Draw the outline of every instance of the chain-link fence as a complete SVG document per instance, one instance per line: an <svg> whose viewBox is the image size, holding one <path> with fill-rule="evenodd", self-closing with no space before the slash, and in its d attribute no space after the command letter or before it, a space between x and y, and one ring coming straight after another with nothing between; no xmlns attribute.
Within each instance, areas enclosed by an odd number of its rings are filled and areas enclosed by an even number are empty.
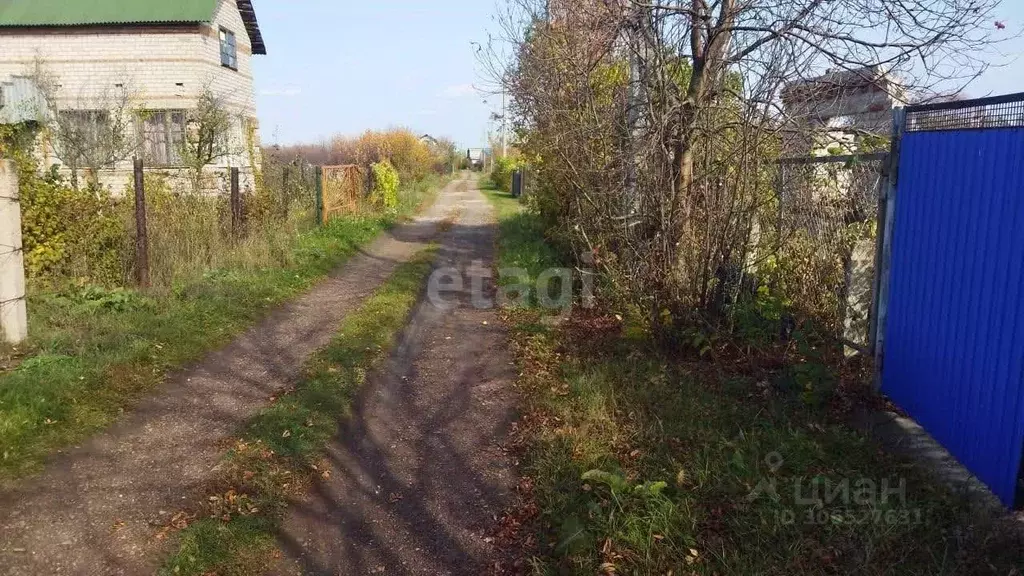
<svg viewBox="0 0 1024 576"><path fill-rule="evenodd" d="M295 218L295 211L301 211L311 225L316 223L315 209L317 192L316 177L316 167L300 158L289 161L271 156L262 166L263 189L271 192L270 200L276 214L283 219Z"/></svg>
<svg viewBox="0 0 1024 576"><path fill-rule="evenodd" d="M775 285L791 307L850 343L870 349L871 319L875 287L875 271L880 191L888 184L884 175L888 154L866 155L784 159L779 162L777 181L777 215L771 233L777 243Z"/></svg>

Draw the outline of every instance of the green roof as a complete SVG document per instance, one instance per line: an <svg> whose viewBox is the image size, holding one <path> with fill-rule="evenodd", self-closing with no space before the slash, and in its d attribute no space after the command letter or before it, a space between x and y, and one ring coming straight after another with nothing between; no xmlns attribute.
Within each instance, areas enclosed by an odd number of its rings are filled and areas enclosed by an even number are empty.
<svg viewBox="0 0 1024 576"><path fill-rule="evenodd" d="M0 26L63 26L138 23L186 23L211 21L217 4L216 0L28 0L7 0L0 3Z"/></svg>
<svg viewBox="0 0 1024 576"><path fill-rule="evenodd" d="M69 26L174 24L211 22L219 0L0 0L0 27L36 27ZM265 55L265 48L250 0L236 0L253 46L253 53Z"/></svg>

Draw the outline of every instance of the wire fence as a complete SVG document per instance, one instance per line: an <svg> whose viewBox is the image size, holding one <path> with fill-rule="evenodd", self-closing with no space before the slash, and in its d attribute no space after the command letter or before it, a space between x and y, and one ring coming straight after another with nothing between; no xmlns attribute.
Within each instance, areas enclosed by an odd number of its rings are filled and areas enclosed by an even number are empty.
<svg viewBox="0 0 1024 576"><path fill-rule="evenodd" d="M778 211L772 235L777 239L777 288L787 299L790 306L804 316L814 319L837 336L853 344L869 347L874 296L880 193L887 182L884 175L888 154L870 154L866 155L784 159L778 163L777 191Z"/></svg>
<svg viewBox="0 0 1024 576"><path fill-rule="evenodd" d="M119 185L74 188L65 181L40 173L22 174L21 191L25 265L32 289L46 291L68 285L95 284L112 287L142 285L166 290L217 270L284 265L292 256L287 248L296 234L318 225L316 168L298 160L287 162L273 159L256 168L208 167L198 176L185 171L138 166L135 174L122 172L111 176Z"/></svg>

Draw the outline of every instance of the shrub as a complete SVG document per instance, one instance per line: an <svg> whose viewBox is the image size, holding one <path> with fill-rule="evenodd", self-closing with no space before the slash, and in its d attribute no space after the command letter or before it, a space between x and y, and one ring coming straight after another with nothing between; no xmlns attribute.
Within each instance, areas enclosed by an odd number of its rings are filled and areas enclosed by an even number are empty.
<svg viewBox="0 0 1024 576"><path fill-rule="evenodd" d="M26 272L29 278L50 281L61 279L108 285L119 285L126 275L125 258L130 241L124 223L128 210L127 206L113 198L107 190L92 185L80 190L72 187L54 170L41 175L37 159L31 153L37 134L36 130L23 126L17 127L5 126L0 132L0 155L14 160L18 175Z"/></svg>
<svg viewBox="0 0 1024 576"><path fill-rule="evenodd" d="M512 177L513 173L523 167L522 159L509 156L505 156L497 159L494 164L494 167L491 176L493 183L501 190L507 192L512 192Z"/></svg>
<svg viewBox="0 0 1024 576"><path fill-rule="evenodd" d="M21 200L23 239L26 269L29 277L54 279L64 277L107 285L117 285L124 281L126 270L126 252L130 239L124 224L127 206L114 200L106 189L99 188L73 189L52 173L42 178L22 169L19 187Z"/></svg>
<svg viewBox="0 0 1024 576"><path fill-rule="evenodd" d="M400 183L399 174L389 161L385 160L371 165L373 181L373 186L371 194L371 198L374 204L387 210L393 210L397 208L398 204L398 190Z"/></svg>

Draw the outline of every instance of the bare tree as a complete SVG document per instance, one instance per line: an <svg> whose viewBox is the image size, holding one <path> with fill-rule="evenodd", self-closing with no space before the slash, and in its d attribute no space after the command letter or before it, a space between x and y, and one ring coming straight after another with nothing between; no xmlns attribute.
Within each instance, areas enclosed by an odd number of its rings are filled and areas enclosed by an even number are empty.
<svg viewBox="0 0 1024 576"><path fill-rule="evenodd" d="M138 98L130 83L120 83L104 86L99 91L79 95L71 99L61 98L61 88L56 77L48 70L44 61L38 55L33 63L29 75L46 102L47 110L38 111L39 120L50 132L55 152L71 172L72 187L79 188L79 171L86 169L90 186L97 186L99 171L113 167L118 163L129 159L137 152L138 142L132 129L139 113Z"/></svg>
<svg viewBox="0 0 1024 576"><path fill-rule="evenodd" d="M181 162L188 170L190 182L195 193L201 192L203 188L205 168L209 165L240 152L240 147L231 137L239 120L228 109L222 98L207 85L200 93L193 108L185 112L185 131L178 150Z"/></svg>
<svg viewBox="0 0 1024 576"><path fill-rule="evenodd" d="M454 141L448 138L437 138L433 144L432 142L431 148L436 157L436 170L440 173L455 173L460 156Z"/></svg>
<svg viewBox="0 0 1024 576"><path fill-rule="evenodd" d="M983 71L997 32L991 25L998 0L691 0L606 0L568 1L510 0L499 37L480 50L485 72L513 95L512 112L523 149L539 160L541 194L532 196L556 233L578 253L591 253L620 290L650 311L654 325L697 311L715 311L725 288L750 263L770 252L756 249L780 240L768 224L779 202L773 190L775 163L787 132L807 127L784 102L784 94L810 90L817 99L840 98L851 75L873 88L888 90L895 75L911 94L953 92Z"/></svg>

